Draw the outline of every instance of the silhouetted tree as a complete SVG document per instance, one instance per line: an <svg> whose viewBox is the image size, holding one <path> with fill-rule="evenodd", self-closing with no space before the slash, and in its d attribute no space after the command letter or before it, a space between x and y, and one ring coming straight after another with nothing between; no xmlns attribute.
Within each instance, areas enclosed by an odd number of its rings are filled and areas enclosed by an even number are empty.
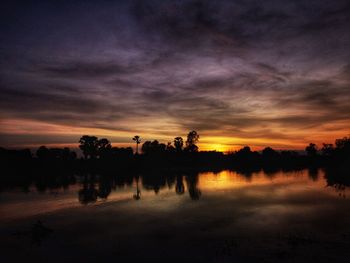
<svg viewBox="0 0 350 263"><path fill-rule="evenodd" d="M151 155L164 153L166 149L166 145L162 143L160 143L156 140L152 141L146 141L142 146L142 152L147 155Z"/></svg>
<svg viewBox="0 0 350 263"><path fill-rule="evenodd" d="M44 146L40 146L36 152L37 157L42 160L57 160L68 161L75 160L76 158L76 154L75 152L70 150L68 147L63 148L50 148L50 149Z"/></svg>
<svg viewBox="0 0 350 263"><path fill-rule="evenodd" d="M141 140L140 136L136 135L132 138L133 142L134 140L136 144L136 154L138 154L138 146L141 142Z"/></svg>
<svg viewBox="0 0 350 263"><path fill-rule="evenodd" d="M170 143L172 142L168 142L168 144L166 146L166 151L169 152L175 152L175 147Z"/></svg>
<svg viewBox="0 0 350 263"><path fill-rule="evenodd" d="M262 154L265 159L270 160L274 160L278 158L279 157L279 153L270 147L267 147L263 149Z"/></svg>
<svg viewBox="0 0 350 263"><path fill-rule="evenodd" d="M177 152L181 152L183 148L183 138L181 137L176 137L175 139L174 137L174 142L175 148Z"/></svg>
<svg viewBox="0 0 350 263"><path fill-rule="evenodd" d="M49 149L45 146L40 146L36 152L36 156L40 159L49 159L50 157L50 153Z"/></svg>
<svg viewBox="0 0 350 263"><path fill-rule="evenodd" d="M237 161L235 162L245 166L248 165L252 166L253 165L257 165L258 162L260 158L260 154L259 153L255 151L251 151L250 147L248 146L246 146L244 147L235 153L234 158Z"/></svg>
<svg viewBox="0 0 350 263"><path fill-rule="evenodd" d="M287 150L283 150L282 152L281 150L281 154L282 158L287 159L294 157L298 157L299 155L299 153L295 151Z"/></svg>
<svg viewBox="0 0 350 263"><path fill-rule="evenodd" d="M80 138L79 143L80 143L79 147L82 151L85 158L85 159L92 158L96 158L98 153L98 144L99 142L97 137L95 136L91 136L85 135Z"/></svg>
<svg viewBox="0 0 350 263"><path fill-rule="evenodd" d="M111 147L111 145L108 139L104 138L100 139L98 141L98 148L101 149L110 149Z"/></svg>
<svg viewBox="0 0 350 263"><path fill-rule="evenodd" d="M153 142L149 141L145 141L142 146L141 149L141 150L144 154L148 154L150 152L151 144Z"/></svg>
<svg viewBox="0 0 350 263"><path fill-rule="evenodd" d="M97 143L98 150L98 154L100 158L105 158L109 155L111 155L111 151L112 147L108 139L104 138L100 139L99 139Z"/></svg>
<svg viewBox="0 0 350 263"><path fill-rule="evenodd" d="M120 148L116 147L112 147L111 151L110 149L111 155L111 157L118 158L120 160L127 160L132 158L133 154L133 149L130 147L125 147L127 148L122 147Z"/></svg>
<svg viewBox="0 0 350 263"><path fill-rule="evenodd" d="M250 147L249 146L245 146L239 150L238 151L236 154L237 156L241 156L244 157L250 155L252 152Z"/></svg>
<svg viewBox="0 0 350 263"><path fill-rule="evenodd" d="M198 147L196 145L199 139L199 136L196 131L192 131L188 133L186 142L186 146L185 150L189 152L196 152L198 151Z"/></svg>
<svg viewBox="0 0 350 263"><path fill-rule="evenodd" d="M50 155L51 159L56 160L62 160L66 158L68 157L66 156L70 154L68 153L63 149L57 148L50 148L49 151L50 151Z"/></svg>
<svg viewBox="0 0 350 263"><path fill-rule="evenodd" d="M350 153L350 137L345 137L341 139L336 139L335 143L336 145L336 149L347 153Z"/></svg>
<svg viewBox="0 0 350 263"><path fill-rule="evenodd" d="M350 160L350 137L343 137L345 138L337 139L335 142L336 147L334 152L334 156L338 163L342 168L344 170L350 171L350 169L346 167L350 167L348 164L349 164Z"/></svg>
<svg viewBox="0 0 350 263"><path fill-rule="evenodd" d="M329 144L323 143L323 146L321 150L323 155L326 156L330 156L334 153L334 149L333 144Z"/></svg>
<svg viewBox="0 0 350 263"><path fill-rule="evenodd" d="M336 139L335 142L337 148L343 148L350 147L350 137L344 137L340 139Z"/></svg>
<svg viewBox="0 0 350 263"><path fill-rule="evenodd" d="M305 149L306 152L308 156L313 157L317 155L317 148L316 144L312 143L310 143Z"/></svg>
<svg viewBox="0 0 350 263"><path fill-rule="evenodd" d="M66 160L74 160L78 157L77 156L76 152L72 151L67 147L66 146L63 150L63 159Z"/></svg>

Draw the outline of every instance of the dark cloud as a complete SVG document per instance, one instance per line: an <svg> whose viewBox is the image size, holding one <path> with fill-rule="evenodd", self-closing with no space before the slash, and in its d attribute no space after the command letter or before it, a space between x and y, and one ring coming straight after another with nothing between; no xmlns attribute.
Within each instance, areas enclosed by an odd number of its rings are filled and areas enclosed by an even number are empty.
<svg viewBox="0 0 350 263"><path fill-rule="evenodd" d="M134 66L124 66L112 63L104 62L106 63L98 63L94 62L92 63L79 61L74 63L65 63L62 65L55 65L43 67L38 69L38 71L43 73L50 77L75 78L91 78L104 77L126 74L135 72L138 68Z"/></svg>
<svg viewBox="0 0 350 263"><path fill-rule="evenodd" d="M299 131L303 129L308 131L329 130L329 124L342 122L344 129L349 129L350 95L349 67L350 51L350 33L349 2L344 0L328 1L196 1L135 1L104 1L63 1L59 4L32 2L20 5L15 2L5 5L2 18L0 40L0 113L3 118L35 120L49 123L110 130L144 132L166 136L195 129L209 136L234 136L244 138L300 139Z"/></svg>

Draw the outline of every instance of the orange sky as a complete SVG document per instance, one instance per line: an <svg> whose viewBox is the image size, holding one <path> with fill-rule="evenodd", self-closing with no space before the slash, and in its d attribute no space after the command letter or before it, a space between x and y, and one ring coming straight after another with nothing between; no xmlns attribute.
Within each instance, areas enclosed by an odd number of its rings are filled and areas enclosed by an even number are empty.
<svg viewBox="0 0 350 263"><path fill-rule="evenodd" d="M156 139L164 143L171 141L177 136L182 136L185 140L187 131L175 131L173 136L157 134L156 132L138 133L134 133L127 131L117 131L105 129L89 128L52 124L42 122L17 119L2 119L0 122L3 134L9 134L19 142L15 144L11 141L1 141L3 147L12 147L21 148L25 147L36 148L43 144L52 147L62 147L67 146L73 148L77 148L79 138L85 134L108 138L112 143L113 146L122 147L135 146L132 140L133 134L139 134L143 141ZM297 150L304 149L308 143L313 142L321 146L323 142L329 143L333 143L336 138L340 138L346 135L346 129L342 130L336 130L329 132L314 132L311 134L307 131L294 132L289 138L250 138L231 136L221 136L219 130L213 133L201 134L199 130L200 138L199 144L200 150L215 150L224 152L237 150L248 144L253 150L260 150L268 146L278 149L295 149Z"/></svg>

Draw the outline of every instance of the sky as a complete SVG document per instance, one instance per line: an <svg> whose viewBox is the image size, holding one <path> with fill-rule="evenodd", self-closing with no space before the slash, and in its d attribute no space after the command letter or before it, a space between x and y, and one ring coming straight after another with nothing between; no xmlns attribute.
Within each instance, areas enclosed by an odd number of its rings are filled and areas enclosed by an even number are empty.
<svg viewBox="0 0 350 263"><path fill-rule="evenodd" d="M0 147L34 147L42 145L76 147L79 138L85 134L108 138L114 146L131 146L133 135L140 135L143 141L156 139L165 143L178 136L186 137L189 131L196 130L200 136L199 149L229 151L248 145L255 149L271 146L277 149L302 149L309 143L333 142L337 138L348 136L350 132L350 3L346 0L289 1L281 0L251 1L247 0L217 1L85 1L1 1L0 16Z"/></svg>

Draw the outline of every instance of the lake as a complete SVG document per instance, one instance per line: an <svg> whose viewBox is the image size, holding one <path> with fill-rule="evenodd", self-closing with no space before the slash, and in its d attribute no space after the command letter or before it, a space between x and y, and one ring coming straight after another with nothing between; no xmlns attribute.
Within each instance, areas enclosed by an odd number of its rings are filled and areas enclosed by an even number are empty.
<svg viewBox="0 0 350 263"><path fill-rule="evenodd" d="M21 261L35 258L38 262L81 261L89 262L115 259L116 261L131 262L142 260L160 262L194 261L199 262L275 262L279 261L296 262L319 262L342 261L350 256L350 211L349 188L330 180L322 169L308 169L299 171L249 172L228 171L172 174L155 173L127 175L123 174L101 175L79 175L52 176L42 175L18 184L2 185L0 195L0 244L5 262Z"/></svg>

